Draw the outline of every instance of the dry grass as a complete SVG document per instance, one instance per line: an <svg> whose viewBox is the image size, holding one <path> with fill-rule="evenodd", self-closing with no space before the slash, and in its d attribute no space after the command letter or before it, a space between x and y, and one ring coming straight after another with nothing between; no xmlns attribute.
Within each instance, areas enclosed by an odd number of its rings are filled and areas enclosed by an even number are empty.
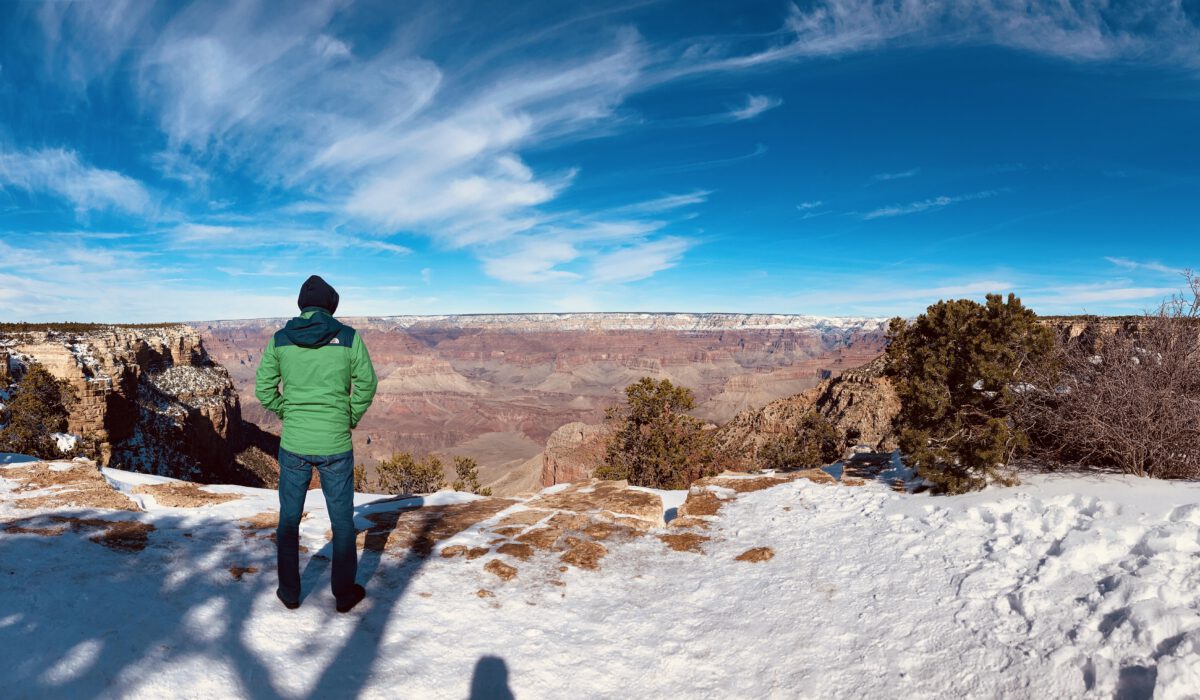
<svg viewBox="0 0 1200 700"><path fill-rule="evenodd" d="M72 507L130 511L140 510L132 500L112 487L104 478L97 466L90 462L71 462L70 468L59 471L50 468L48 463L38 462L24 466L7 468L4 472L4 478L18 482L20 486L15 491L19 494L43 491L50 492L29 496L19 496L8 501L18 508L29 509Z"/></svg>
<svg viewBox="0 0 1200 700"><path fill-rule="evenodd" d="M769 547L759 547L748 550L736 557L736 561L743 561L753 563L767 561L774 557L774 551Z"/></svg>
<svg viewBox="0 0 1200 700"><path fill-rule="evenodd" d="M245 574L253 574L258 572L258 568L253 566L246 567L234 566L230 566L229 571L234 580L241 581Z"/></svg>
<svg viewBox="0 0 1200 700"><path fill-rule="evenodd" d="M484 566L484 570L495 575L503 581L507 581L511 580L517 576L517 569L509 565L498 559L493 559Z"/></svg>
<svg viewBox="0 0 1200 700"><path fill-rule="evenodd" d="M498 553L511 556L522 561L526 561L531 558L534 552L530 545L522 543L506 543L497 548Z"/></svg>
<svg viewBox="0 0 1200 700"><path fill-rule="evenodd" d="M694 533L680 533L678 534L658 535L659 539L668 545L671 550L681 552L690 552L699 554L703 554L705 550L700 546L705 542L709 542L711 538Z"/></svg>
<svg viewBox="0 0 1200 700"><path fill-rule="evenodd" d="M713 516L721 509L722 501L712 491L703 490L701 491L690 491L684 503L677 509L678 516Z"/></svg>
<svg viewBox="0 0 1200 700"><path fill-rule="evenodd" d="M194 483L167 483L163 484L138 486L133 492L140 494L146 494L152 496L158 504L169 507L186 508L198 508L240 499L240 495L207 492Z"/></svg>
<svg viewBox="0 0 1200 700"><path fill-rule="evenodd" d="M92 541L117 551L134 552L143 550L148 543L148 535L157 528L150 524L133 521L116 521L94 518L82 518L67 516L47 515L18 519L7 522L2 528L5 532L16 534L30 534L49 537L62 535L69 530L74 532L99 531L88 538Z"/></svg>
<svg viewBox="0 0 1200 700"><path fill-rule="evenodd" d="M566 544L569 549L560 556L561 561L584 569L593 570L599 569L599 562L607 554L607 550L602 544L573 537L566 537Z"/></svg>

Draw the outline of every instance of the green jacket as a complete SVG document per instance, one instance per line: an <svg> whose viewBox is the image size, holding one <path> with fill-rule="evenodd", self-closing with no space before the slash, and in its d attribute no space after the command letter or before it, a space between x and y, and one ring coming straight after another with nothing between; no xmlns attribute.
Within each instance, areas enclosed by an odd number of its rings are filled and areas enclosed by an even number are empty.
<svg viewBox="0 0 1200 700"><path fill-rule="evenodd" d="M304 309L300 317L291 319L283 329L275 333L264 350L256 377L256 396L264 407L280 416L283 421L281 447L296 454L326 456L352 450L351 433L371 404L377 388L377 379L365 345L354 329L339 322L323 309L313 307Z"/></svg>

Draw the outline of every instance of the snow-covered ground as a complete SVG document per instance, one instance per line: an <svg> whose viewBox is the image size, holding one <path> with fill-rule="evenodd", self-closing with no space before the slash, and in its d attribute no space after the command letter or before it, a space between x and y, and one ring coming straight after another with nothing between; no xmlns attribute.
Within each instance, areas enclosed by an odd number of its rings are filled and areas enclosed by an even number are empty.
<svg viewBox="0 0 1200 700"><path fill-rule="evenodd" d="M485 544L489 536L475 526L445 541L427 558L364 551L359 571L370 597L350 615L336 614L328 589L327 561L311 559L303 576L307 597L299 610L286 611L274 597L274 547L268 538L248 537L238 521L276 507L273 492L235 487L209 487L241 499L199 508L170 508L136 493L147 513L56 509L49 513L139 520L156 526L141 552L113 551L71 532L55 537L0 530L0 643L5 697L444 697L591 698L719 697L724 698L1200 697L1200 484L1096 476L1033 476L1022 486L957 497L898 494L879 481L856 487L798 480L726 500L712 520L700 553L673 550L651 535L611 544L598 570L560 569L556 554L539 552L505 583L473 561L438 556L444 546ZM311 492L301 541L317 555L325 551L323 503ZM106 470L106 477L124 491L170 480ZM12 505L15 482L0 478L0 520L30 516ZM769 548L774 556L754 563L736 557L756 548ZM438 494L438 503L470 501L470 495ZM361 512L383 506L363 496Z"/></svg>

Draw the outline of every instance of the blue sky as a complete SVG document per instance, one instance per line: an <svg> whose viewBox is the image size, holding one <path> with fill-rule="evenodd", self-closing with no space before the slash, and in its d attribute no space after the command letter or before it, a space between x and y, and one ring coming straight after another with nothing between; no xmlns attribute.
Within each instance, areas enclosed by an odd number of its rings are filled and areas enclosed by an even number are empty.
<svg viewBox="0 0 1200 700"><path fill-rule="evenodd" d="M1181 287L1181 270L1200 266L1200 1L1020 3L1014 0L864 2L392 3L323 1L302 3L7 2L0 5L0 320L191 320L291 315L299 282L317 272L341 290L343 315L598 310L742 311L836 315L915 314L937 299L1013 291L1041 313L1126 313L1144 310Z"/></svg>

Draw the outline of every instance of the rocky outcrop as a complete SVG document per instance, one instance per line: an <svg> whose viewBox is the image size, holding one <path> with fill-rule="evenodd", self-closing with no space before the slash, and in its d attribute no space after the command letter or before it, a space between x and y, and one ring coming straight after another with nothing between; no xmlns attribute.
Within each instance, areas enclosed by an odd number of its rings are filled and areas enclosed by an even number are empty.
<svg viewBox="0 0 1200 700"><path fill-rule="evenodd" d="M35 361L74 388L77 399L70 411L67 430L82 437L87 450L103 465L194 480L261 485L273 481L271 473L252 474L238 465L238 452L245 442L238 395L228 372L209 358L197 332L186 325L155 327L128 327L108 326L82 331L32 331L0 335L0 342L21 367Z"/></svg>
<svg viewBox="0 0 1200 700"><path fill-rule="evenodd" d="M549 486L561 483L571 483L589 478L595 468L603 464L607 442L612 430L605 424L588 424L580 422L573 422L562 426L553 432L548 439L542 458L542 486Z"/></svg>
<svg viewBox="0 0 1200 700"><path fill-rule="evenodd" d="M825 380L815 388L798 395L772 402L761 409L743 412L719 429L719 444L726 454L737 455L746 461L748 466L761 466L754 463L759 449L769 441L779 436L793 435L802 416L814 410L831 422L847 447L858 444L865 444L878 451L890 451L897 446L893 423L900 410L900 401L890 380L883 376L883 358L881 357L864 366L847 371L837 377Z"/></svg>

